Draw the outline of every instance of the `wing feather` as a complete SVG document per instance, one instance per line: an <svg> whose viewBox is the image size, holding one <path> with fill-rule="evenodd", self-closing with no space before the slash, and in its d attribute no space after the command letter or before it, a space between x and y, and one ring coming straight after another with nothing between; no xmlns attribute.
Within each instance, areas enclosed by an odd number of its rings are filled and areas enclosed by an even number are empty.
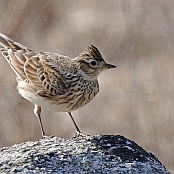
<svg viewBox="0 0 174 174"><path fill-rule="evenodd" d="M61 73L57 67L58 66L55 62L51 57L51 53L39 53L32 51L32 50L25 47L19 43L15 42L9 38L2 34L0 34L0 43L2 47L0 50L2 54L6 59L18 77L25 81L27 83L34 86L38 94L39 95L43 97L61 95L65 94L66 90L67 90L66 85L67 87L66 82Z"/></svg>

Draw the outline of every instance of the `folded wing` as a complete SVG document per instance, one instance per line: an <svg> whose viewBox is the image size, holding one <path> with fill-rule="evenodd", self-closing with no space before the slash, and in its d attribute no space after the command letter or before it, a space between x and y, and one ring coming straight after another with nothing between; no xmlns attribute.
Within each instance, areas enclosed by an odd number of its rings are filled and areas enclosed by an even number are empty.
<svg viewBox="0 0 174 174"><path fill-rule="evenodd" d="M38 94L39 95L43 97L61 95L65 94L66 90L65 83L64 79L61 74L56 67L58 65L55 65L53 61L49 62L49 60L45 58L45 54L43 53L34 52L33 50L27 48L20 44L19 43L15 42L6 36L2 34L0 34L0 43L2 48L0 48L1 53L6 59L9 64L19 78L20 78L27 83L34 86Z"/></svg>

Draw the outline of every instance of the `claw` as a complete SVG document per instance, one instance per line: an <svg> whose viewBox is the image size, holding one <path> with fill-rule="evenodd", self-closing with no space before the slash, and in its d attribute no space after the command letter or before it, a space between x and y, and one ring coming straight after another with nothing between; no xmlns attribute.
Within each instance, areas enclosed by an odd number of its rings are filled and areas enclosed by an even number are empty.
<svg viewBox="0 0 174 174"><path fill-rule="evenodd" d="M78 131L76 131L75 136L72 138L89 138L90 136L91 135L87 135L82 133Z"/></svg>

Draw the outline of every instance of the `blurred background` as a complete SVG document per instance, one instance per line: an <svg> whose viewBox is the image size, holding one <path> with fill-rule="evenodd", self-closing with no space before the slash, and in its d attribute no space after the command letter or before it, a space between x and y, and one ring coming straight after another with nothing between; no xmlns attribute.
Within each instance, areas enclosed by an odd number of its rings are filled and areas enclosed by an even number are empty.
<svg viewBox="0 0 174 174"><path fill-rule="evenodd" d="M24 45L37 51L46 51L55 52L73 57L79 55L88 45L92 44L98 47L107 62L117 65L117 68L104 72L99 76L100 92L89 104L77 111L73 112L73 116L82 132L85 134L97 135L95 134L120 134L134 141L148 151L156 155L159 159L167 168L170 172L174 172L174 62L174 0L128 0L90 0L86 1L76 0L71 1L65 0L58 1L44 0L0 0L0 31L8 36ZM13 145L13 144L41 138L41 134L38 119L33 113L33 104L22 98L18 93L16 89L16 85L15 75L8 64L2 56L0 56L0 143L0 147ZM69 116L65 113L54 113L43 110L42 115L43 124L47 135L54 135L60 137L72 137L75 133L75 128Z"/></svg>

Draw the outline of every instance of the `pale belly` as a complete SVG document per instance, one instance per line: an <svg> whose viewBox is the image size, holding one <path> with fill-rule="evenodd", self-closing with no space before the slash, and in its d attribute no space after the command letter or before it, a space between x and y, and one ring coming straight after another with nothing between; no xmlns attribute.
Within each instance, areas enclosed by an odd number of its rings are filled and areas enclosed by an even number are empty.
<svg viewBox="0 0 174 174"><path fill-rule="evenodd" d="M95 90L91 93L87 95L83 93L79 93L78 97L75 97L74 93L73 95L68 97L63 95L52 98L53 97L43 97L39 96L36 92L30 85L26 84L26 82L22 81L18 83L18 87L17 88L19 92L23 97L31 102L36 105L46 110L56 112L71 112L80 108L84 106L90 102L95 96L98 92L98 89Z"/></svg>

